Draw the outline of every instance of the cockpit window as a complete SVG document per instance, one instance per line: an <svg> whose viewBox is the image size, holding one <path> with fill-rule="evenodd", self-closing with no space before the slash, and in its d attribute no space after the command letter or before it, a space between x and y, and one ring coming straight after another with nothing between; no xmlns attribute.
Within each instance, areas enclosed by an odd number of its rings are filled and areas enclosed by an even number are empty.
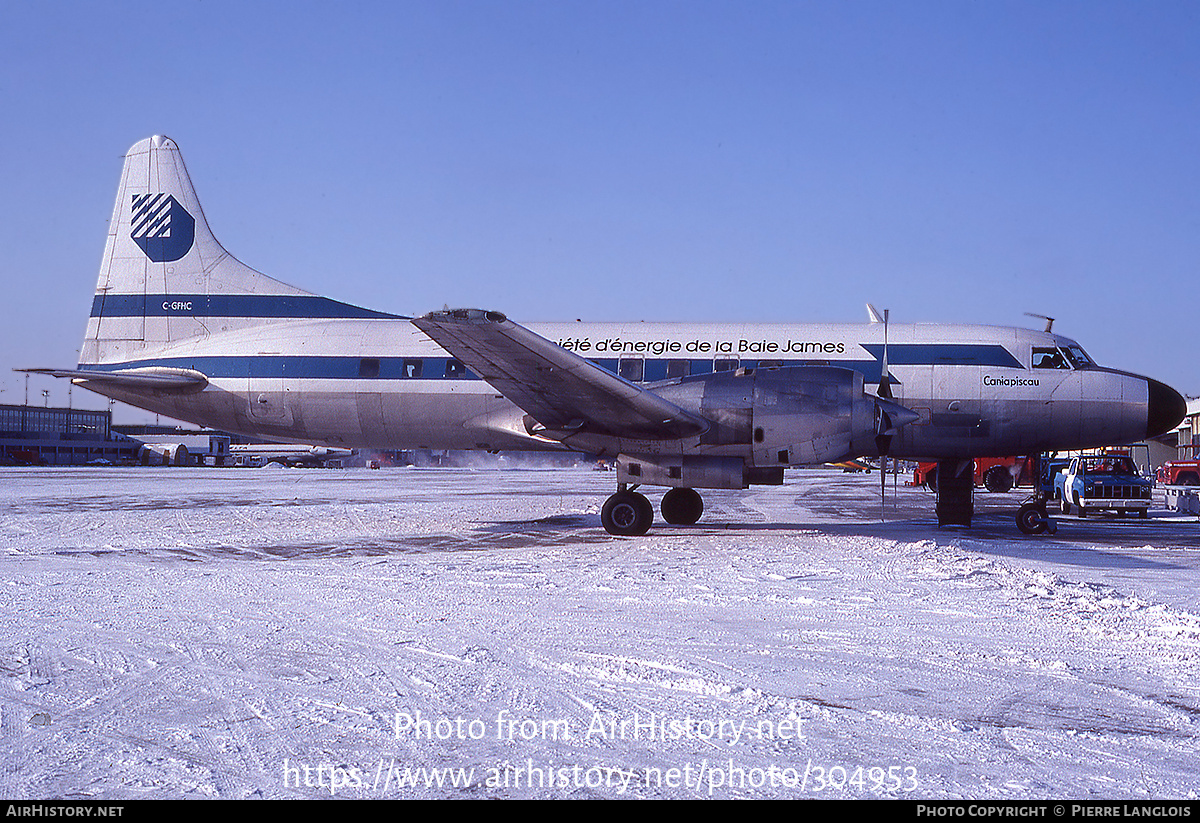
<svg viewBox="0 0 1200 823"><path fill-rule="evenodd" d="M1070 369L1071 365L1061 351L1056 347L1034 347L1032 351L1032 369Z"/></svg>
<svg viewBox="0 0 1200 823"><path fill-rule="evenodd" d="M1076 369L1088 368L1094 364L1085 352L1077 345L1072 345L1064 347L1064 352L1071 363Z"/></svg>

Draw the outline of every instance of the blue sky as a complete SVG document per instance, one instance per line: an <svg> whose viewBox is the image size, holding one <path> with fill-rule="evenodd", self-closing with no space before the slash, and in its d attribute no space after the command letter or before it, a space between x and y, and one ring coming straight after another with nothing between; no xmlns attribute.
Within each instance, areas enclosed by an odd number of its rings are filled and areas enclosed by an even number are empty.
<svg viewBox="0 0 1200 823"><path fill-rule="evenodd" d="M216 236L240 260L279 279L350 303L416 314L449 304L497 308L515 319L861 321L868 301L891 310L893 320L1037 325L1024 311L1051 315L1101 363L1161 378L1188 395L1200 394L1195 332L1200 324L1200 4L1165 2L534 2L242 3L184 0L171 3L51 3L8 0L0 6L1 267L7 297L0 306L0 402L22 402L24 379L12 366L72 366L85 325L124 151L139 139L161 132L178 141ZM66 405L66 383L33 377L30 398ZM102 407L105 400L79 390L76 406ZM149 419L144 413L118 406L118 421Z"/></svg>

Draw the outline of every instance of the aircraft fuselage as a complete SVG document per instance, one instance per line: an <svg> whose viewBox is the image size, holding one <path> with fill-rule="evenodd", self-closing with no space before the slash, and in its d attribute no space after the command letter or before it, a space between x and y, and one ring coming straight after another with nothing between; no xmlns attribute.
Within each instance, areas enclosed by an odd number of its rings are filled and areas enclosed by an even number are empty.
<svg viewBox="0 0 1200 823"><path fill-rule="evenodd" d="M153 357L104 363L105 370L161 366L193 369L208 376L208 385L196 393L88 385L100 393L188 422L274 440L384 449L563 449L563 442L528 433L524 412L466 369L406 319L389 317L280 321L191 338L155 352ZM1078 344L1058 335L1018 328L929 324L889 325L888 364L894 399L920 416L899 430L889 449L893 457L934 459L1025 454L1047 449L1075 449L1144 438L1153 415L1149 379L1087 364L1034 368L1034 352L1078 350ZM792 366L831 366L856 370L870 392L880 381L884 340L883 324L795 324L575 323L530 324L530 330L635 383L657 390L687 377L737 369L768 369ZM568 446L598 453L684 451L690 454L748 455L750 443L704 444L699 436L686 444L594 439ZM177 314L160 317L161 323L200 319ZM104 339L88 340L102 357Z"/></svg>

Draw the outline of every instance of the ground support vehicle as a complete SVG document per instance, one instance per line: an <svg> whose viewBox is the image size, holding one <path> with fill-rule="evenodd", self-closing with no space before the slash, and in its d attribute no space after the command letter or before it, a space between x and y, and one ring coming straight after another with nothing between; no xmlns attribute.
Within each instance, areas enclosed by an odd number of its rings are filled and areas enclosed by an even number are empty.
<svg viewBox="0 0 1200 823"><path fill-rule="evenodd" d="M1200 460L1179 460L1165 462L1157 471L1157 483L1161 486L1200 486Z"/></svg>
<svg viewBox="0 0 1200 823"><path fill-rule="evenodd" d="M1018 511L1016 518L1019 530L1026 535L1033 535L1045 532L1052 534L1057 533L1057 526L1048 514L1047 501L1053 498L1054 474L1062 464L1061 460L1053 458L1048 454L1040 454L1030 458L1032 476L1038 478L1034 488L1034 494L1023 502Z"/></svg>
<svg viewBox="0 0 1200 823"><path fill-rule="evenodd" d="M1076 509L1080 517L1102 510L1114 511L1122 516L1136 511L1141 518L1147 518L1152 495L1153 481L1140 475L1130 455L1110 452L1077 456L1063 473L1061 509L1065 515Z"/></svg>
<svg viewBox="0 0 1200 823"><path fill-rule="evenodd" d="M1003 493L1009 491L1016 485L1032 485L1033 480L1032 458L1014 457L986 457L974 459L974 486L981 486L994 493ZM936 491L938 485L938 464L934 462L921 462L913 473L913 486L925 486Z"/></svg>

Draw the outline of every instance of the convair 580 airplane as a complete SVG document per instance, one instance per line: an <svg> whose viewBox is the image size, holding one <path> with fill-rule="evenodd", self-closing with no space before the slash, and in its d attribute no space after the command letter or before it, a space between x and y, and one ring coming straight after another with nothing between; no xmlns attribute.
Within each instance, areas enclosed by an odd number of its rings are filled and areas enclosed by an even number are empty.
<svg viewBox="0 0 1200 823"><path fill-rule="evenodd" d="M603 506L602 523L611 534L644 534L654 518L651 503L634 489L643 484L669 487L660 508L669 523L694 523L704 508L696 488L742 489L752 484L781 484L785 468L867 455L940 460L939 522L970 523L971 458L1090 447L1154 436L1174 429L1185 413L1184 399L1164 383L1096 366L1076 342L1047 331L968 325L822 324L551 323L524 328L497 312L472 309L435 312L416 319L351 306L292 287L246 267L224 250L210 230L175 142L159 135L135 144L127 155L78 367L72 370L39 369L123 402L196 424L286 442L386 449L572 450L617 458L618 490Z"/></svg>

